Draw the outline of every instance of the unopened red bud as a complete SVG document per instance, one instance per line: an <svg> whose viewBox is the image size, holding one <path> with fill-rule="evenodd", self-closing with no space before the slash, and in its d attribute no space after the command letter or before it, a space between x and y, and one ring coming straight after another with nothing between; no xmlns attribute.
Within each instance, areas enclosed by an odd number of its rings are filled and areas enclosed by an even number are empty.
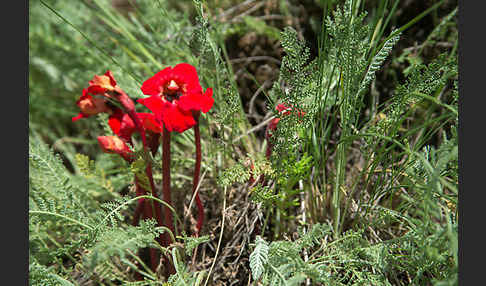
<svg viewBox="0 0 486 286"><path fill-rule="evenodd" d="M97 138L100 146L105 153L111 153L118 154L127 160L130 160L130 155L132 152L128 146L123 140L116 136L100 136Z"/></svg>
<svg viewBox="0 0 486 286"><path fill-rule="evenodd" d="M100 98L94 98L90 96L86 98L80 99L77 103L77 104L81 111L82 112L87 115L93 115L104 112L107 112L108 108L107 107L104 99Z"/></svg>
<svg viewBox="0 0 486 286"><path fill-rule="evenodd" d="M98 76L100 75L95 75L92 80L89 81L89 85L88 90L90 93L97 94L103 94L108 97L110 96L106 92L113 91L117 86L117 85L116 81L113 76L112 72L109 69L104 75Z"/></svg>
<svg viewBox="0 0 486 286"><path fill-rule="evenodd" d="M83 93L81 97L77 100L76 105L80 108L80 112L77 116L72 118L73 122L81 118L85 118L94 115L105 112L109 113L111 112L110 108L106 104L105 98L94 97L89 94L87 89L83 89Z"/></svg>

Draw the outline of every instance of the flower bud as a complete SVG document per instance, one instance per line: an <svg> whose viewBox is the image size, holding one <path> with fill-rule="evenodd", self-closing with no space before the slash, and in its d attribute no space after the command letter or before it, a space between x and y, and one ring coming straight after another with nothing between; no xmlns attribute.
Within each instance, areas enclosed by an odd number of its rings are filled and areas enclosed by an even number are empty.
<svg viewBox="0 0 486 286"><path fill-rule="evenodd" d="M116 136L100 136L97 138L100 146L105 153L111 153L118 154L128 161L132 159L130 157L132 152L128 146L123 140Z"/></svg>

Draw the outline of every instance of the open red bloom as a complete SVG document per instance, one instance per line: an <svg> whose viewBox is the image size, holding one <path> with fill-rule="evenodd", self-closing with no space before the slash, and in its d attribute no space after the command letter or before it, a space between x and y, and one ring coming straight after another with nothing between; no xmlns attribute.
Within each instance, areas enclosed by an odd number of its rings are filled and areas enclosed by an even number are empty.
<svg viewBox="0 0 486 286"><path fill-rule="evenodd" d="M196 70L193 66L186 63L180 63L173 68L168 67L157 73L143 83L141 89L144 94L151 95L151 97L137 100L142 104L152 111L160 126L163 124L168 131L176 131L180 133L194 126L196 122L192 113L194 111L201 111L205 113L209 111L213 105L214 101L212 96L213 92L210 87L203 93Z"/></svg>
<svg viewBox="0 0 486 286"><path fill-rule="evenodd" d="M101 98L95 98L88 94L88 90L83 88L83 94L76 102L81 111L77 116L72 118L73 122L79 119L84 118L101 113L106 112L110 113L111 109L106 105L105 99Z"/></svg>
<svg viewBox="0 0 486 286"><path fill-rule="evenodd" d="M97 138L100 146L105 153L111 153L118 154L128 161L131 160L131 156L130 158L132 152L128 146L123 140L116 136L100 136Z"/></svg>

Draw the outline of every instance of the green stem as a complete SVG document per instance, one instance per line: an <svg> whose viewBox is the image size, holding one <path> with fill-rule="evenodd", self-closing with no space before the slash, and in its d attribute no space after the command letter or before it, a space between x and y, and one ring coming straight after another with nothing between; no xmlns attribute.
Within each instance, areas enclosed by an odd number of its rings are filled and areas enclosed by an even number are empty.
<svg viewBox="0 0 486 286"><path fill-rule="evenodd" d="M29 214L41 214L54 216L62 218L69 221L73 222L90 230L94 230L94 228L90 226L72 218L56 213L45 211L41 211L29 210Z"/></svg>

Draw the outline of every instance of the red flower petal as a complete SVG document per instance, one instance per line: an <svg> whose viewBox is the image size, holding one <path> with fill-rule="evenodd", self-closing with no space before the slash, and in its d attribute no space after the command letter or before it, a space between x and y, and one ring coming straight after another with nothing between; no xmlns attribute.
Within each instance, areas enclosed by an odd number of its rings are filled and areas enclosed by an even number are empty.
<svg viewBox="0 0 486 286"><path fill-rule="evenodd" d="M179 83L183 85L184 93L202 92L202 88L199 83L199 79L195 67L189 64L185 63L180 63L175 66L172 70L171 74L171 78L175 80Z"/></svg>
<svg viewBox="0 0 486 286"><path fill-rule="evenodd" d="M150 110L158 117L160 117L162 111L163 101L158 95L152 95L151 97L139 99L137 101L148 108Z"/></svg>
<svg viewBox="0 0 486 286"><path fill-rule="evenodd" d="M271 130L275 130L280 119L281 118L275 118L271 120L268 126L268 129Z"/></svg>
<svg viewBox="0 0 486 286"><path fill-rule="evenodd" d="M294 110L298 117L302 118L306 113L303 111L299 109L293 107L289 107L287 104L283 104L281 103L276 106L276 110L280 112L284 112L281 114L286 115L287 115L291 114Z"/></svg>
<svg viewBox="0 0 486 286"><path fill-rule="evenodd" d="M95 98L88 94L88 90L83 88L83 92L79 99L76 101L76 105L79 107L81 112L77 116L72 118L73 122L79 119L89 117L89 116L99 114L97 113L109 112L110 108L106 104L105 100L102 98Z"/></svg>
<svg viewBox="0 0 486 286"><path fill-rule="evenodd" d="M104 75L109 77L110 82L111 86L115 87L116 85L117 87L117 83L113 76L113 73L109 70L107 70L107 71Z"/></svg>
<svg viewBox="0 0 486 286"><path fill-rule="evenodd" d="M79 119L89 117L80 112L76 117L72 117L72 122L74 122L78 120Z"/></svg>
<svg viewBox="0 0 486 286"><path fill-rule="evenodd" d="M155 115L151 113L137 113L142 122L143 126L145 129L155 133L161 133L163 125L159 123L156 119Z"/></svg>
<svg viewBox="0 0 486 286"><path fill-rule="evenodd" d="M89 81L89 85L90 87L94 86L98 86L98 87L103 89L103 93L109 90L113 90L116 86L116 82L111 71L109 69L104 75L98 76L100 75L95 75L92 80Z"/></svg>
<svg viewBox="0 0 486 286"><path fill-rule="evenodd" d="M213 92L212 88L208 88L203 95L205 99L202 103L202 108L201 110L205 113L207 113L212 107L214 103Z"/></svg>
<svg viewBox="0 0 486 286"><path fill-rule="evenodd" d="M290 107L288 107L284 104L281 103L277 105L276 108L277 111L281 112L289 108Z"/></svg>
<svg viewBox="0 0 486 286"><path fill-rule="evenodd" d="M141 89L143 93L143 94L150 95L160 95L163 90L164 85L167 83L168 77L170 75L171 67L168 67L158 72L153 76L145 81L142 85Z"/></svg>
<svg viewBox="0 0 486 286"><path fill-rule="evenodd" d="M152 127L146 127L155 129L157 122L162 129L162 123L168 131L172 131L183 132L197 123L193 116L193 111L201 111L205 113L211 109L214 103L211 87L203 94L195 66L185 63L175 65L174 68L168 67L157 73L143 83L141 89L144 94L151 95L151 97L137 100L151 110L155 116L154 122L146 122Z"/></svg>
<svg viewBox="0 0 486 286"><path fill-rule="evenodd" d="M193 110L201 111L206 113L210 110L214 103L214 100L212 96L212 89L208 88L204 94L200 93L194 93L183 96L180 97L178 103L181 108L186 111Z"/></svg>
<svg viewBox="0 0 486 286"><path fill-rule="evenodd" d="M191 111L185 111L180 108L175 104L165 101L162 108L161 119L165 127L169 132L175 131L181 133L190 128L196 124L196 122L192 115Z"/></svg>
<svg viewBox="0 0 486 286"><path fill-rule="evenodd" d="M109 125L114 134L119 134L121 127L121 120L113 115L109 117L108 122Z"/></svg>
<svg viewBox="0 0 486 286"><path fill-rule="evenodd" d="M88 92L92 94L97 95L102 94L100 95L105 95L106 89L98 85L92 85L87 88Z"/></svg>
<svg viewBox="0 0 486 286"><path fill-rule="evenodd" d="M117 109L114 114L109 117L108 123L113 132L114 133L126 141L131 143L131 136L136 130L135 124L128 114L124 113L119 109Z"/></svg>
<svg viewBox="0 0 486 286"><path fill-rule="evenodd" d="M105 153L113 153L121 155L121 156L127 160L130 158L130 153L133 153L132 152L126 143L122 140L116 136L100 136L97 138L100 146Z"/></svg>
<svg viewBox="0 0 486 286"><path fill-rule="evenodd" d="M130 138L135 131L136 129L135 125L133 121L128 114L124 114L122 119L120 129L119 136L127 141L130 141Z"/></svg>

